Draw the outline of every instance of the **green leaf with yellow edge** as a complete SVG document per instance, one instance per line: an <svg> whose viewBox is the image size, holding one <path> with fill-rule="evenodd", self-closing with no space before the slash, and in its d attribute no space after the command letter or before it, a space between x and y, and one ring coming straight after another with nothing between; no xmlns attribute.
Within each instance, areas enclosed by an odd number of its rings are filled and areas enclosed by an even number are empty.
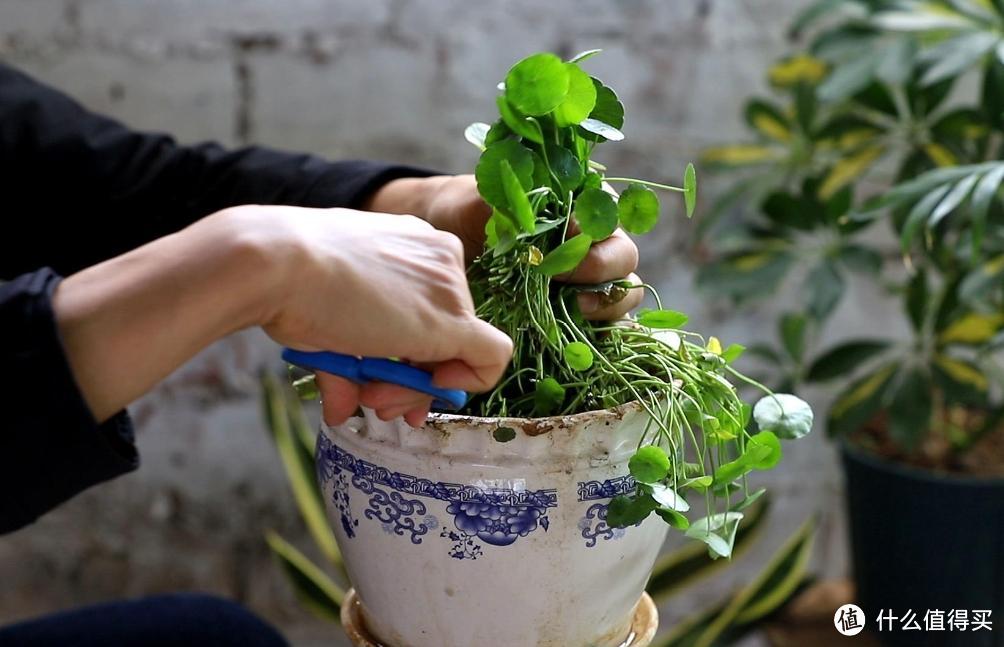
<svg viewBox="0 0 1004 647"><path fill-rule="evenodd" d="M344 591L326 574L315 565L301 552L273 531L267 531L266 538L268 545L293 587L295 594L302 604L317 616L325 620L340 622L340 610L344 597Z"/></svg>
<svg viewBox="0 0 1004 647"><path fill-rule="evenodd" d="M787 150L775 146L754 144L738 144L725 146L711 147L704 149L701 154L701 161L708 165L733 166L744 166L777 161L784 158Z"/></svg>
<svg viewBox="0 0 1004 647"><path fill-rule="evenodd" d="M1004 282L1004 253L989 260L970 272L959 285L959 297L965 301L978 301L983 298L985 293Z"/></svg>
<svg viewBox="0 0 1004 647"><path fill-rule="evenodd" d="M839 435L855 431L875 414L881 406L881 397L895 372L896 365L888 364L852 383L839 396L830 408L828 420L828 434Z"/></svg>
<svg viewBox="0 0 1004 647"><path fill-rule="evenodd" d="M571 271L585 258L592 244L592 240L587 234L579 234L563 243L546 254L542 261L535 269L548 276L552 276Z"/></svg>
<svg viewBox="0 0 1004 647"><path fill-rule="evenodd" d="M550 53L538 53L525 58L516 63L509 71L505 80L505 93L508 100L520 111L529 116L539 116L549 113L564 101L569 89L569 74L565 63L558 57Z"/></svg>
<svg viewBox="0 0 1004 647"><path fill-rule="evenodd" d="M764 101L755 99L748 102L745 108L745 118L748 124L761 135L779 142L787 142L792 138L791 125L780 109Z"/></svg>
<svg viewBox="0 0 1004 647"><path fill-rule="evenodd" d="M312 537L325 559L338 568L342 566L342 558L327 520L320 488L317 484L313 450L304 435L316 438L316 434L306 421L300 401L269 372L262 375L263 399L267 425L278 452L300 513Z"/></svg>
<svg viewBox="0 0 1004 647"><path fill-rule="evenodd" d="M819 186L818 194L821 199L827 200L849 183L856 180L882 156L886 148L882 146L872 146L839 161L833 165Z"/></svg>
<svg viewBox="0 0 1004 647"><path fill-rule="evenodd" d="M584 72L575 63L565 63L569 81L567 94L562 102L554 109L554 117L558 127L566 127L579 124L590 115L596 103L597 97L597 90L592 81L591 77Z"/></svg>
<svg viewBox="0 0 1004 647"><path fill-rule="evenodd" d="M1004 325L1004 314L1000 313L991 314L969 313L956 320L941 332L938 338L939 344L981 344L990 340Z"/></svg>
<svg viewBox="0 0 1004 647"><path fill-rule="evenodd" d="M1004 179L1004 164L1001 165L986 172L973 190L970 204L969 215L971 226L971 243L972 255L974 259L978 258L981 252L984 234L991 205L998 193L1001 183Z"/></svg>
<svg viewBox="0 0 1004 647"><path fill-rule="evenodd" d="M522 184L508 160L502 159L499 167L501 175L502 184L509 207L509 214L514 220L520 230L527 233L533 233L535 228L535 216Z"/></svg>
<svg viewBox="0 0 1004 647"><path fill-rule="evenodd" d="M944 372L948 377L957 382L980 391L986 391L988 387L988 379L983 373L972 365L965 361L953 358L943 354L937 354L934 359L934 364Z"/></svg>
<svg viewBox="0 0 1004 647"><path fill-rule="evenodd" d="M935 142L924 145L924 150L927 155L934 164L939 167L952 167L957 166L959 162L956 156L952 152L942 145Z"/></svg>
<svg viewBox="0 0 1004 647"><path fill-rule="evenodd" d="M802 83L814 85L820 82L826 75L827 67L824 61L806 54L799 54L787 58L771 66L768 72L769 82L774 86L786 88Z"/></svg>
<svg viewBox="0 0 1004 647"><path fill-rule="evenodd" d="M661 604L676 593L683 590L695 582L714 574L729 562L710 558L703 544L692 542L675 551L662 555L657 561L654 567L646 589L657 603ZM767 497L763 497L745 511L745 519L738 529L733 548L733 558L743 554L754 544L766 526L770 502Z"/></svg>

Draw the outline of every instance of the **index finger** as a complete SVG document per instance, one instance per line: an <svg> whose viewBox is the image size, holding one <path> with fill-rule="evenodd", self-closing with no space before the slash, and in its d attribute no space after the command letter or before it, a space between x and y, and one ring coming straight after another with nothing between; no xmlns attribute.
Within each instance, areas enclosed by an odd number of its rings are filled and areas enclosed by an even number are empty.
<svg viewBox="0 0 1004 647"><path fill-rule="evenodd" d="M495 386L504 373L511 359L513 350L513 342L506 334L482 320L472 317L465 326L458 331L457 357L437 364L433 370L433 383L440 387L462 389L469 392L483 392L489 390Z"/></svg>

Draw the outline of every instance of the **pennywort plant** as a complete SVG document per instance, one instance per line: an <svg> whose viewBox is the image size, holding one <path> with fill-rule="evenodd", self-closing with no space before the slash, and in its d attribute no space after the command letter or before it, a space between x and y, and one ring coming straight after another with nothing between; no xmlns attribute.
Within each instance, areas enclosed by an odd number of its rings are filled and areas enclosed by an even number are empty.
<svg viewBox="0 0 1004 647"><path fill-rule="evenodd" d="M695 168L688 164L680 186L612 175L592 156L598 145L623 140L624 107L613 90L579 66L599 50L592 50L565 61L550 53L537 53L514 64L499 87L498 118L493 124L476 123L467 128L465 137L482 151L475 173L480 194L494 210L486 226L486 248L468 272L478 316L510 335L515 348L511 366L496 388L471 400L466 412L491 417L565 415L637 402L647 415L647 427L629 464L637 491L611 501L606 522L619 527L636 524L654 512L670 525L708 544L712 556L729 556L743 510L764 492L749 487L749 472L774 468L782 456L780 439L803 437L811 428L813 414L806 403L792 395L774 394L736 371L732 364L745 349L685 330L687 315L664 307L653 287L621 281L594 286L557 281L553 277L570 272L584 259L591 245L610 236L619 227L639 236L652 230L659 218L660 200L656 190L682 197L686 216L692 216L696 202ZM635 320L601 323L586 321L577 308L577 293L593 290L609 300L636 286L646 289L657 307L641 311ZM754 385L768 394L753 407L742 401L733 385L734 380ZM704 499L704 515L696 515L689 500Z"/></svg>

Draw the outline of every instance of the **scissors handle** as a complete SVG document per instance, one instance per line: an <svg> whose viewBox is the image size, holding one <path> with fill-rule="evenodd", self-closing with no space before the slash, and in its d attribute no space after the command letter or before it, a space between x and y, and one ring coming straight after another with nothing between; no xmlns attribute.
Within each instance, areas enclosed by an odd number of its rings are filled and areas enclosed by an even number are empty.
<svg viewBox="0 0 1004 647"><path fill-rule="evenodd" d="M433 385L431 373L391 359L366 357L360 358L349 355L327 351L310 352L284 348L282 352L283 360L306 369L318 370L340 376L359 384L374 381L379 381L395 384L433 396L432 408L456 410L462 408L467 400L467 393L461 390L440 388Z"/></svg>

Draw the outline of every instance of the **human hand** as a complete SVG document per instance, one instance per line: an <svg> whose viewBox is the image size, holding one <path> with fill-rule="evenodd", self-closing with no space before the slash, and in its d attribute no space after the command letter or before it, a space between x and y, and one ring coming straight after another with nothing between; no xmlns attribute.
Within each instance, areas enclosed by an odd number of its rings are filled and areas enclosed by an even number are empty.
<svg viewBox="0 0 1004 647"><path fill-rule="evenodd" d="M483 250L485 237L484 228L492 210L479 196L474 175L420 177L395 179L378 189L365 205L367 209L390 213L409 213L419 216L438 229L452 233L463 243L466 261L470 263ZM596 284L625 278L633 283L642 283L635 273L638 261L638 250L634 243L621 229L617 229L612 236L595 244L581 264L571 274L555 277L559 280L585 284ZM621 318L642 301L643 293L640 287L629 291L616 293L610 297L595 293L584 292L578 296L580 309L588 320L613 320Z"/></svg>
<svg viewBox="0 0 1004 647"><path fill-rule="evenodd" d="M511 357L512 342L505 334L477 318L466 280L462 245L455 235L437 230L416 217L360 213L344 209L319 210L290 207L244 206L213 216L229 218L228 226L273 259L267 263L276 267L269 306L260 319L266 333L283 345L305 350L323 349L359 356L393 357L415 363L432 372L437 386L474 391L488 391L500 378ZM354 413L360 404L374 409L381 420L404 416L411 425L420 426L428 413L431 397L381 382L360 385L320 372L317 380L322 394L325 422L338 425Z"/></svg>

